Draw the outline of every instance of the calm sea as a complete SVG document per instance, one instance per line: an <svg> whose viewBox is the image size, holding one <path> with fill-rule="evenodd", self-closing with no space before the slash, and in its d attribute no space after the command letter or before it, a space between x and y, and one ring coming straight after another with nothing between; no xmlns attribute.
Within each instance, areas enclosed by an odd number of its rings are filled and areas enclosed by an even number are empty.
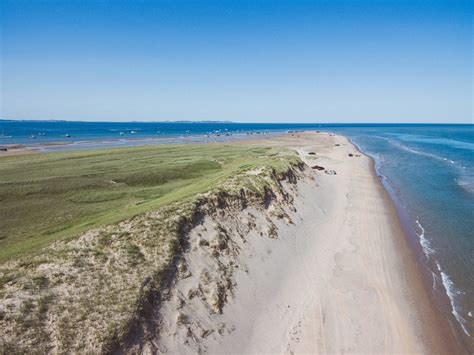
<svg viewBox="0 0 474 355"><path fill-rule="evenodd" d="M250 133L271 135L289 130L314 129L327 130L346 135L363 151L375 159L377 171L398 207L401 218L411 242L416 241L420 260L428 271L433 293L446 301L439 306L446 310L462 341L470 343L474 332L474 125L371 125L287 124L249 124L227 123L156 122L152 123L131 122L123 123L43 121L0 121L0 144L17 144L34 145L50 142L75 142L69 145L49 147L44 149L74 149L104 146L130 145L190 141L223 140L245 137Z"/></svg>

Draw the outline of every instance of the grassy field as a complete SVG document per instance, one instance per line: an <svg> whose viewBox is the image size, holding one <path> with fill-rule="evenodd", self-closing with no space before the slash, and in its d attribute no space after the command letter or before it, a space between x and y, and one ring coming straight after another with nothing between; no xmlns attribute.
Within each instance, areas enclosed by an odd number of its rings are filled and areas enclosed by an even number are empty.
<svg viewBox="0 0 474 355"><path fill-rule="evenodd" d="M121 148L66 152L40 153L0 157L0 262L28 253L59 239L71 237L90 228L117 221L208 190L224 179L262 164L278 164L278 152L269 148L247 147L243 145L227 145L223 144L203 145L171 145Z"/></svg>

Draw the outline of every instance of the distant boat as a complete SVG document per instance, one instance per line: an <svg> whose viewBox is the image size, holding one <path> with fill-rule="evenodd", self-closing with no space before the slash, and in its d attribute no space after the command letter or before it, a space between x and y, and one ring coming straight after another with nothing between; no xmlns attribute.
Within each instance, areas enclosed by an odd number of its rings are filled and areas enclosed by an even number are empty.
<svg viewBox="0 0 474 355"><path fill-rule="evenodd" d="M73 137L69 134L66 134L61 137L65 138L69 138Z"/></svg>
<svg viewBox="0 0 474 355"><path fill-rule="evenodd" d="M133 130L129 133L134 134L138 133L137 132Z"/></svg>

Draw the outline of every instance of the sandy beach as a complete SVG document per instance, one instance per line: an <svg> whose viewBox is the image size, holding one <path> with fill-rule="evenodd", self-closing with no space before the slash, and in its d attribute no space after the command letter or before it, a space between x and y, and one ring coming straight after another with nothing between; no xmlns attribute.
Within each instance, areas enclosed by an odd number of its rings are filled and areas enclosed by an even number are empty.
<svg viewBox="0 0 474 355"><path fill-rule="evenodd" d="M375 174L371 159L361 154L346 138L326 133L305 132L290 134L271 139L247 142L258 144L285 146L296 150L305 163L312 167L318 165L326 170L313 169L298 183L297 188L288 188L293 198L292 207L286 210L289 220L274 221L279 234L274 238L262 238L256 230L245 233L245 240L235 237L231 265L237 264L237 271L233 276L234 290L219 314L208 313L200 300L190 299L183 301L197 283L199 289L219 278L219 267L215 264L196 246L192 247L186 256L187 269L192 276L178 280L168 300L161 309L161 331L154 341L161 351L186 352L198 350L213 353L432 353L451 353L456 350L450 333L429 301L411 253L407 246L393 205ZM228 215L220 221L206 219L190 236L191 246L199 244L205 232L217 224L225 226L228 231L237 230L246 223L245 216L251 216L262 229L268 221L268 213L249 209L240 215ZM200 332L207 325L222 324L222 329ZM186 314L185 327L174 322L181 314ZM203 282L203 270L207 281Z"/></svg>

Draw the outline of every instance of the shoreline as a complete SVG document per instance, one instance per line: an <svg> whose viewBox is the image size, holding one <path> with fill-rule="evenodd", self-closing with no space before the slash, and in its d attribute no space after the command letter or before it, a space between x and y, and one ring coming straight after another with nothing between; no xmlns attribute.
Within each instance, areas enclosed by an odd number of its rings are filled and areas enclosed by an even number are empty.
<svg viewBox="0 0 474 355"><path fill-rule="evenodd" d="M409 224L411 221L403 206L389 184L385 177L378 172L375 159L364 151L348 137L337 133L328 133L342 137L358 152L370 160L370 170L374 184L377 188L391 214L392 222L396 231L396 237L392 240L396 246L394 251L398 260L398 267L407 281L409 297L414 310L420 323L418 330L420 336L430 353L454 353L463 351L456 337L456 333L443 314L444 310L439 309L439 301L432 290L430 281L431 271L422 259L425 255L418 236ZM444 295L445 300L448 295Z"/></svg>
<svg viewBox="0 0 474 355"><path fill-rule="evenodd" d="M375 159L362 151L358 145L354 143L347 137L345 137L360 153L368 157L371 161L371 167L374 181L380 189L387 206L392 210L392 215L400 230L400 238L395 239L398 249L397 253L400 259L400 266L407 279L418 315L422 324L420 333L425 342L430 348L430 353L443 353L448 349L451 353L458 352L463 352L457 340L454 331L446 320L444 313L445 310L439 309L439 304L435 294L431 289L431 285L430 281L431 271L421 258L425 257L424 251L419 241L419 237L413 229L408 224L411 220L404 221L404 218L410 218L407 214L390 185L386 186L387 182L382 181L386 178L377 171ZM444 295L446 299L448 295Z"/></svg>
<svg viewBox="0 0 474 355"><path fill-rule="evenodd" d="M434 272L433 266L438 265L437 271L441 272L438 263L430 259L415 228L415 224L422 228L419 224L418 220L413 220L395 192L387 177L380 172L377 167L377 162L375 158L365 152L355 143L348 137L344 136L360 153L368 157L372 162L372 168L374 177L382 188L387 199L387 203L393 206L395 216L398 220L404 240L400 242L401 257L405 262L401 265L412 264L410 268L413 272L407 272L412 283L422 287L422 293L426 296L421 301L426 303L426 308L431 314L428 319L435 320L438 325L443 329L443 333L446 337L446 343L451 345L453 351L463 352L463 347L469 348L469 344L465 342L464 334L459 333L466 330L463 327L455 317L452 303L445 285L442 284L443 290L433 288L433 279L434 275L441 277ZM453 327L452 323L456 323Z"/></svg>

